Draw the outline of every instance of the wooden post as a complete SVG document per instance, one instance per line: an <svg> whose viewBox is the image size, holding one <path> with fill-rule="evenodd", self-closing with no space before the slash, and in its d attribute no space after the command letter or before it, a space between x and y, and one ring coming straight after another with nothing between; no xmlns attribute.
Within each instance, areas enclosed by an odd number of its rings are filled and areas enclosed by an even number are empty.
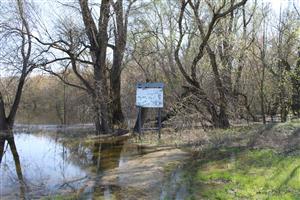
<svg viewBox="0 0 300 200"><path fill-rule="evenodd" d="M158 111L158 132L159 136L158 134L160 140L161 137L161 125L162 127L161 120L161 108L159 108Z"/></svg>
<svg viewBox="0 0 300 200"><path fill-rule="evenodd" d="M138 128L139 136L141 136L142 130L142 109L139 105L138 110Z"/></svg>

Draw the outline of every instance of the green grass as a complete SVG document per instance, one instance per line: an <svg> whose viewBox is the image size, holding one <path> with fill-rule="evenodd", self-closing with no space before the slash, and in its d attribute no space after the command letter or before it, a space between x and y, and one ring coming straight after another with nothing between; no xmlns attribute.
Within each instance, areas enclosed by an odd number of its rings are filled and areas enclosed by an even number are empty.
<svg viewBox="0 0 300 200"><path fill-rule="evenodd" d="M56 196L51 196L42 198L41 200L76 200L79 198L75 195L54 195Z"/></svg>
<svg viewBox="0 0 300 200"><path fill-rule="evenodd" d="M208 160L201 164L196 173L193 179L193 187L194 199L198 199L197 196L206 199L268 199L273 200L277 199L283 200L300 199L300 156L286 156L277 154L271 150L248 150L237 154L235 149L228 149L230 150L225 150L230 156L221 160Z"/></svg>

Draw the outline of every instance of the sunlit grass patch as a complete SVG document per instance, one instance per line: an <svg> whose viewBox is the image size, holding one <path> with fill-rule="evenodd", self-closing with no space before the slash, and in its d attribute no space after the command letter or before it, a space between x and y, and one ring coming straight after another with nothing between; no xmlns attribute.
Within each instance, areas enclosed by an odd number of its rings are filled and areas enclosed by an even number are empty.
<svg viewBox="0 0 300 200"><path fill-rule="evenodd" d="M300 199L300 156L290 156L280 155L271 150L247 150L247 151L240 153L221 160L209 161L199 168L195 177L195 187L198 187L199 193L204 199Z"/></svg>
<svg viewBox="0 0 300 200"><path fill-rule="evenodd" d="M41 200L76 200L79 198L75 195L53 195L55 196L50 196L42 198Z"/></svg>

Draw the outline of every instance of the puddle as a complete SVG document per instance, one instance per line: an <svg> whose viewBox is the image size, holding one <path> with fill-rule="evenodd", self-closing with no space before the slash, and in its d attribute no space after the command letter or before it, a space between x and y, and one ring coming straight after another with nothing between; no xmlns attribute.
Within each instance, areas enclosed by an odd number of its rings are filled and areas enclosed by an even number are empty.
<svg viewBox="0 0 300 200"><path fill-rule="evenodd" d="M160 200L172 199L177 200L181 200L185 199L188 195L188 189L186 184L187 183L183 181L184 177L184 170L180 167L178 167L171 175L168 179L163 185L162 190L160 196Z"/></svg>
<svg viewBox="0 0 300 200"><path fill-rule="evenodd" d="M147 200L146 196L152 196L151 192L159 195L163 184L166 196L172 193L166 190L174 191L175 184L178 191L176 199L182 199L180 195L185 194L185 188L177 187L181 176L180 171L175 171L170 178L170 184L163 183L163 167L167 162L175 160L177 161L185 158L186 154L177 149L159 149L154 147L150 148L129 143L125 141L121 141L114 143L102 143L95 141L86 142L79 137L66 138L61 133L57 134L37 133L33 134L23 133L19 133L14 135L14 140L17 150L17 156L12 153L6 142L5 147L5 151L0 166L0 195L1 199L17 199L21 198L25 195L28 199L39 199L46 196L51 197L58 195L78 194L78 197L85 199L93 199L98 198L107 200L114 199L125 199L129 190L133 194L129 199L134 195L138 200L140 196Z"/></svg>
<svg viewBox="0 0 300 200"><path fill-rule="evenodd" d="M57 142L52 138L44 135L16 134L15 137L15 142L19 156L21 165L21 169L24 181L29 191L36 193L36 195L41 194L51 194L58 190L61 190L67 187L72 188L77 188L88 175L88 173L72 160L71 154L70 150L63 145ZM19 192L19 179L16 173L16 167L13 155L6 143L5 147L6 151L3 156L0 168L0 196L3 198L9 196L17 196Z"/></svg>

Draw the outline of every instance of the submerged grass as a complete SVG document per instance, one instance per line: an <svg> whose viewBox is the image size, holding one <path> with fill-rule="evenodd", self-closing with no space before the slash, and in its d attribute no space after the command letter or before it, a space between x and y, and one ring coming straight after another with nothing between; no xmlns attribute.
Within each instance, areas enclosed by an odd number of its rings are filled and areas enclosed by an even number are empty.
<svg viewBox="0 0 300 200"><path fill-rule="evenodd" d="M56 196L51 196L42 198L41 200L77 200L78 198L78 196L76 195L54 195Z"/></svg>
<svg viewBox="0 0 300 200"><path fill-rule="evenodd" d="M211 160L201 161L200 167L196 170L196 174L193 178L193 183L191 199L273 199L300 199L300 156L286 156L267 149L263 150L246 150L238 153L233 149L227 149L230 156L220 160Z"/></svg>

